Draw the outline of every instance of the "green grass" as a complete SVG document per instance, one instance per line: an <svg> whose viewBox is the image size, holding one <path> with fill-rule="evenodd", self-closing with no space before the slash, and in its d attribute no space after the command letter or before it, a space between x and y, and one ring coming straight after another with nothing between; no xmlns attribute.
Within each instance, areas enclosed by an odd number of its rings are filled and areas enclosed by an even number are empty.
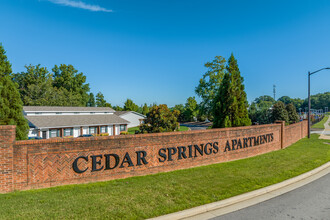
<svg viewBox="0 0 330 220"><path fill-rule="evenodd" d="M184 126L180 126L180 129L177 131L188 131L190 129L188 127Z"/></svg>
<svg viewBox="0 0 330 220"><path fill-rule="evenodd" d="M254 157L236 161L159 174L96 183L56 187L52 188L17 192L0 195L0 219L6 219L111 219L140 219L162 215L225 199L240 194L274 184L301 174L330 161L330 145L321 140L314 134L311 139L303 139L286 149Z"/></svg>
<svg viewBox="0 0 330 220"><path fill-rule="evenodd" d="M136 127L128 128L128 133L130 134L134 134L136 133L134 132L139 130L139 126Z"/></svg>
<svg viewBox="0 0 330 220"><path fill-rule="evenodd" d="M131 134L135 134L135 131L138 130L139 130L139 126L136 127L128 128L128 133ZM187 131L190 129L188 127L184 126L180 126L179 132L180 131Z"/></svg>
<svg viewBox="0 0 330 220"><path fill-rule="evenodd" d="M324 129L324 125L328 119L330 117L327 115L325 115L323 119L319 122L313 125L312 128L320 129Z"/></svg>

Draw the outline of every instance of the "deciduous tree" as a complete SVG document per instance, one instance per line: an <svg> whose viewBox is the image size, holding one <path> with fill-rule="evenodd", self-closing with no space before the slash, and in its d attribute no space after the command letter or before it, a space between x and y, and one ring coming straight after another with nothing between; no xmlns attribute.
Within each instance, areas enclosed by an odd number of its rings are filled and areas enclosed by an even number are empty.
<svg viewBox="0 0 330 220"><path fill-rule="evenodd" d="M206 73L205 73L201 79L200 78L199 84L195 89L196 94L200 97L202 98L202 100L200 104L200 113L209 116L211 116L212 102L214 99L218 91L226 70L225 64L226 62L225 58L224 58L220 56L216 56L213 61L209 62L208 62L204 65L207 69Z"/></svg>
<svg viewBox="0 0 330 220"><path fill-rule="evenodd" d="M125 103L124 104L124 110L127 111L133 111L137 112L139 107L137 107L139 106L135 104L131 99L127 99Z"/></svg>

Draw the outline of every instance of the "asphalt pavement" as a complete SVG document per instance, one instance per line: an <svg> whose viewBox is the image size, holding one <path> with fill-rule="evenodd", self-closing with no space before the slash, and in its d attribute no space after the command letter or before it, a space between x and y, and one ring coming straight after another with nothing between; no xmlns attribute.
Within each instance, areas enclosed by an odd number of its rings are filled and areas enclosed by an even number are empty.
<svg viewBox="0 0 330 220"><path fill-rule="evenodd" d="M268 220L307 219L330 220L330 174L328 174L308 184L294 190L271 199L246 208L217 217L212 219L214 220Z"/></svg>

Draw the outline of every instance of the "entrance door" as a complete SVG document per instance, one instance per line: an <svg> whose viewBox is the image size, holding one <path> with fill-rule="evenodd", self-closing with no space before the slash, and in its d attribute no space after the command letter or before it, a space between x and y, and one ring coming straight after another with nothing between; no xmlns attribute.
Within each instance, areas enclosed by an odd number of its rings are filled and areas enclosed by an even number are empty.
<svg viewBox="0 0 330 220"><path fill-rule="evenodd" d="M42 131L42 138L45 139L46 139L46 132L48 131Z"/></svg>

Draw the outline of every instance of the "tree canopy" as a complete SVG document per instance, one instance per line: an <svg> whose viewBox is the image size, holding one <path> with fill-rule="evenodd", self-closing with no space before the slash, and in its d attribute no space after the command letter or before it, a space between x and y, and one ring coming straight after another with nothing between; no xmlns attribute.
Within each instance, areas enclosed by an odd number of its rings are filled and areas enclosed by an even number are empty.
<svg viewBox="0 0 330 220"><path fill-rule="evenodd" d="M46 67L41 67L40 64L35 66L31 65L25 67L26 71L19 73L13 74L13 79L18 85L19 91L24 105L41 106L86 106L89 99L89 84L85 84L86 78L82 72L78 74L76 69L72 65L68 65L61 64L58 68L57 64L53 69L51 74Z"/></svg>
<svg viewBox="0 0 330 220"><path fill-rule="evenodd" d="M162 104L158 106L156 105L152 107L147 115L146 114L147 118L143 121L145 122L140 126L140 132L143 133L152 133L167 132L174 131L178 129L179 123L177 122L177 118L179 114L180 113L176 110L172 111L164 104Z"/></svg>
<svg viewBox="0 0 330 220"><path fill-rule="evenodd" d="M214 118L213 125L214 128L233 127L244 126L251 125L251 121L248 115L247 107L248 107L247 99L245 91L244 92L243 78L240 74L237 62L232 53L226 67L226 72L219 88L216 96L213 102L213 114Z"/></svg>
<svg viewBox="0 0 330 220"><path fill-rule="evenodd" d="M124 104L124 110L127 111L133 111L137 112L139 108L139 106L134 103L131 99L127 99Z"/></svg>
<svg viewBox="0 0 330 220"><path fill-rule="evenodd" d="M20 98L20 95L18 91L17 86L12 80L10 75L12 74L11 66L5 54L5 50L0 43L0 107L1 105L0 112L0 125L16 125L16 139L20 140L27 139L27 135L29 130L28 121L24 118L23 111L22 102Z"/></svg>
<svg viewBox="0 0 330 220"><path fill-rule="evenodd" d="M216 56L211 62L208 62L204 65L207 69L206 73L203 76L199 81L199 85L195 88L195 91L198 96L202 98L202 100L200 104L200 108L201 114L206 114L204 115L211 116L212 114L212 102L214 99L219 89L222 80L226 71L226 67L225 66L226 62L225 58L224 58L220 56Z"/></svg>

